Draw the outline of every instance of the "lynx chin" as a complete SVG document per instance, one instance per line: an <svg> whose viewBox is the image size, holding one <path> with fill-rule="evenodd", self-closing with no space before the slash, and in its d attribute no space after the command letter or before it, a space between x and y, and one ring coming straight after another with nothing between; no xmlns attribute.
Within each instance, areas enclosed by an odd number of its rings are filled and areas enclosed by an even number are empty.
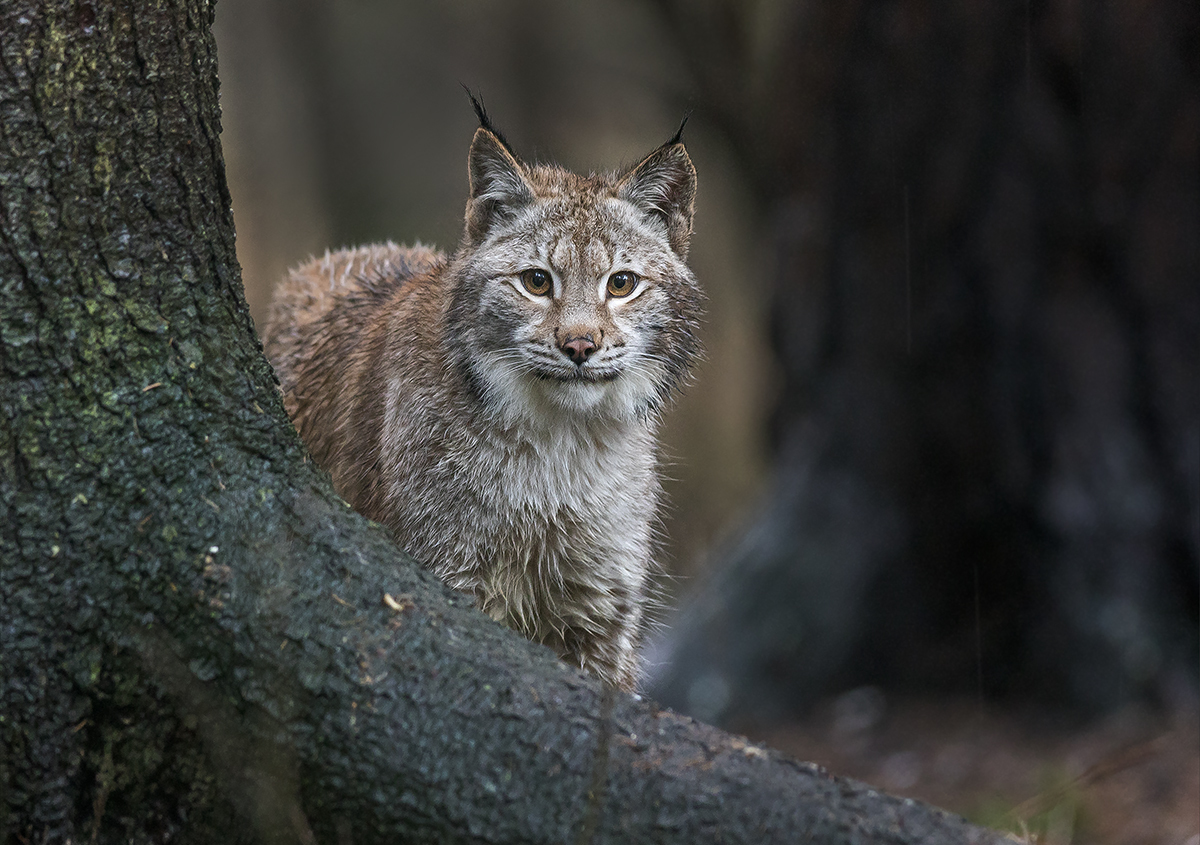
<svg viewBox="0 0 1200 845"><path fill-rule="evenodd" d="M679 133L626 172L581 176L552 165L523 163L476 102L480 122L468 154L470 188L461 243L451 257L424 246L371 245L327 254L290 272L276 292L263 335L267 353L278 372L288 412L316 462L331 473L336 490L363 514L391 528L402 545L452 587L473 594L480 609L612 685L632 691L639 675L637 652L654 564L654 527L660 490L655 461L657 420L697 354L702 294L686 262L697 176Z"/></svg>

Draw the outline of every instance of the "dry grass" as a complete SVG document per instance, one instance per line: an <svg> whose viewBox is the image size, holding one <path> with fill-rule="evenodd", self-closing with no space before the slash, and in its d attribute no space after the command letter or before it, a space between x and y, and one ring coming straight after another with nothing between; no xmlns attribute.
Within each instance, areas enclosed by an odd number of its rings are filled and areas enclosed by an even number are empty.
<svg viewBox="0 0 1200 845"><path fill-rule="evenodd" d="M808 721L758 734L755 739L826 767L830 771L874 784L896 794L921 799L957 811L974 822L1013 832L1018 840L1042 845L1200 845L1200 719L1194 706L1165 717L1132 708L1085 727L1044 717L985 710L976 703L939 701L886 701L878 691L866 689L850 692L819 707Z"/></svg>

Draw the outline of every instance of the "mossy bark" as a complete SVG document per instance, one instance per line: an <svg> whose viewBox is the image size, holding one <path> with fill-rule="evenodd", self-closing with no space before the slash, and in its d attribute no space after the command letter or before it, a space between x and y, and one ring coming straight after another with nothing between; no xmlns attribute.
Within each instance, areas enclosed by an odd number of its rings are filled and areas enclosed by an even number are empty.
<svg viewBox="0 0 1200 845"><path fill-rule="evenodd" d="M0 508L0 840L7 842L421 841L898 842L991 841L992 836L925 806L884 796L601 686L482 616L402 554L381 529L352 512L309 461L285 415L243 301L220 149L212 6L199 0L168 3L9 2L0 7L0 202Z"/></svg>

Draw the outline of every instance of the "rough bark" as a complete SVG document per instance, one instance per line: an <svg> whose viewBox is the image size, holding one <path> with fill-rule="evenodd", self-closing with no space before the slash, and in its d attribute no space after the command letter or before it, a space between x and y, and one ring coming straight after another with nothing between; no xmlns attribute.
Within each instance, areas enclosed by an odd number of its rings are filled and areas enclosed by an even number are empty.
<svg viewBox="0 0 1200 845"><path fill-rule="evenodd" d="M451 842L986 842L996 838L934 809L878 793L601 686L482 616L404 556L380 529L350 511L310 463L286 418L242 299L218 136L218 105L210 3L9 2L0 7L0 202L0 508L0 840L23 842Z"/></svg>
<svg viewBox="0 0 1200 845"><path fill-rule="evenodd" d="M1094 713L1133 700L1162 702L1195 696L1200 575L1200 246L1200 69L1195 60L1200 16L1195 3L958 3L929 0L883 4L773 4L771 21L750 19L743 4L663 2L713 112L738 150L774 226L773 343L785 379L775 417L776 464L769 497L751 527L723 553L718 571L674 625L658 656L664 667L651 691L669 703L710 719L772 719L839 688L866 683L1048 700Z"/></svg>

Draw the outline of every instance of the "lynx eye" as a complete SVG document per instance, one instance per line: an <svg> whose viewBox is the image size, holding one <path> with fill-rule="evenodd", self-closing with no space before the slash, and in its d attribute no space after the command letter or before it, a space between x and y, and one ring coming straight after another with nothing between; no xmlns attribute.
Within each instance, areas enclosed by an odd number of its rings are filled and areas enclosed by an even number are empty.
<svg viewBox="0 0 1200 845"><path fill-rule="evenodd" d="M531 268L521 272L520 277L523 287L531 294L537 296L547 296L552 290L552 280L550 274L544 270L536 268Z"/></svg>
<svg viewBox="0 0 1200 845"><path fill-rule="evenodd" d="M634 291L638 284L639 278L636 274L630 271L622 271L613 274L609 277L607 285L607 291L610 296L619 298L628 296Z"/></svg>

